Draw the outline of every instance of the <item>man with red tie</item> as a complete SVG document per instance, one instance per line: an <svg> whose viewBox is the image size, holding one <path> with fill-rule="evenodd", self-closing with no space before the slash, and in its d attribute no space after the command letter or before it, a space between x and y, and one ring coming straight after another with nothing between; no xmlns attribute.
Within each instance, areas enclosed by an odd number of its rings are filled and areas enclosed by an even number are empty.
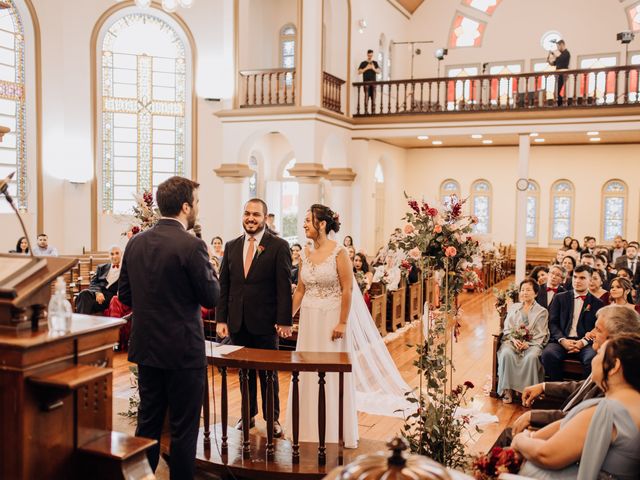
<svg viewBox="0 0 640 480"><path fill-rule="evenodd" d="M120 271L120 265L122 253L120 247L116 246L112 246L109 251L110 259L110 263L98 265L90 283L89 288L81 291L76 300L76 312L83 314L92 314L101 313L110 306L111 299L117 294Z"/></svg>
<svg viewBox="0 0 640 480"><path fill-rule="evenodd" d="M549 272L546 285L540 288L536 297L536 302L548 310L551 303L556 294L566 291L563 285L566 273L564 269L561 265L552 265L549 270Z"/></svg>
<svg viewBox="0 0 640 480"><path fill-rule="evenodd" d="M589 292L589 284L591 279L592 269L586 265L579 265L574 269L572 281L573 289L555 295L549 307L549 320L550 340L548 345L543 349L541 359L546 374L551 381L559 381L563 379L563 361L568 357L577 359L582 363L585 379L591 372L591 361L595 354L594 348L589 348L592 342L586 337L587 333L594 329L596 320L596 312L603 307L603 303Z"/></svg>

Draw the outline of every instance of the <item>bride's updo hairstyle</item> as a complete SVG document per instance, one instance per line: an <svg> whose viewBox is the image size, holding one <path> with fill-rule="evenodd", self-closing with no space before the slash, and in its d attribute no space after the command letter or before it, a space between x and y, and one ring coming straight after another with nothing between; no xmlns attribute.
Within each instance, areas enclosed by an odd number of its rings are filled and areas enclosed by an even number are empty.
<svg viewBox="0 0 640 480"><path fill-rule="evenodd" d="M340 226L339 215L331 210L329 207L319 204L315 204L310 207L310 211L312 216L312 222L316 230L320 231L320 222L324 221L326 222L325 233L328 235L331 231L338 233Z"/></svg>

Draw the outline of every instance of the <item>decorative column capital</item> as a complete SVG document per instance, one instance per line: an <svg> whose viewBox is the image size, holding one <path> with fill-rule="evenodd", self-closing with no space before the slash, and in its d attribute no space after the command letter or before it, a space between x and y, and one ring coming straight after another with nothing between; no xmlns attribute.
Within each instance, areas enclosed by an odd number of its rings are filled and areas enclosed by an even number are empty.
<svg viewBox="0 0 640 480"><path fill-rule="evenodd" d="M225 164L221 164L219 168L214 169L214 172L226 182L240 182L247 178L252 176L254 172L247 164L234 164L229 163Z"/></svg>
<svg viewBox="0 0 640 480"><path fill-rule="evenodd" d="M300 180L307 180L318 181L324 177L328 174L328 170L325 169L321 163L296 163L293 168L289 169L288 171L291 176L295 177Z"/></svg>
<svg viewBox="0 0 640 480"><path fill-rule="evenodd" d="M327 177L332 183L344 185L348 185L353 182L357 175L351 168L331 168L328 172Z"/></svg>

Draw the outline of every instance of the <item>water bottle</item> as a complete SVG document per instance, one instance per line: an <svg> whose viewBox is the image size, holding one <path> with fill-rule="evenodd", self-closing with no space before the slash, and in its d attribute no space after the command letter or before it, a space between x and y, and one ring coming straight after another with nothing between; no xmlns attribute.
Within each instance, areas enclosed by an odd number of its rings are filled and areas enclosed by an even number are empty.
<svg viewBox="0 0 640 480"><path fill-rule="evenodd" d="M69 332L71 328L72 310L70 302L66 298L66 284L63 277L59 276L56 281L55 286L55 291L50 300L48 308L48 323L50 334L59 335Z"/></svg>

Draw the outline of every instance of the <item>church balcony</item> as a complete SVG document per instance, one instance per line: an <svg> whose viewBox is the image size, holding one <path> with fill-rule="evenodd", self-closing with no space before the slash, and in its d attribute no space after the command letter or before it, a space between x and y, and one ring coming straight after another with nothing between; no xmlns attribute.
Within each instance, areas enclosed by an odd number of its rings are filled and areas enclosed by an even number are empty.
<svg viewBox="0 0 640 480"><path fill-rule="evenodd" d="M357 82L352 84L355 103L353 117L376 117L414 115L448 114L482 112L495 112L564 111L570 116L569 110L640 106L640 65L591 69L536 72L516 74L470 76L453 78L412 79L374 82Z"/></svg>
<svg viewBox="0 0 640 480"><path fill-rule="evenodd" d="M294 68L278 68L276 69L246 70L239 72L239 106L242 108L261 107L284 106L293 106L296 102L296 73Z"/></svg>

